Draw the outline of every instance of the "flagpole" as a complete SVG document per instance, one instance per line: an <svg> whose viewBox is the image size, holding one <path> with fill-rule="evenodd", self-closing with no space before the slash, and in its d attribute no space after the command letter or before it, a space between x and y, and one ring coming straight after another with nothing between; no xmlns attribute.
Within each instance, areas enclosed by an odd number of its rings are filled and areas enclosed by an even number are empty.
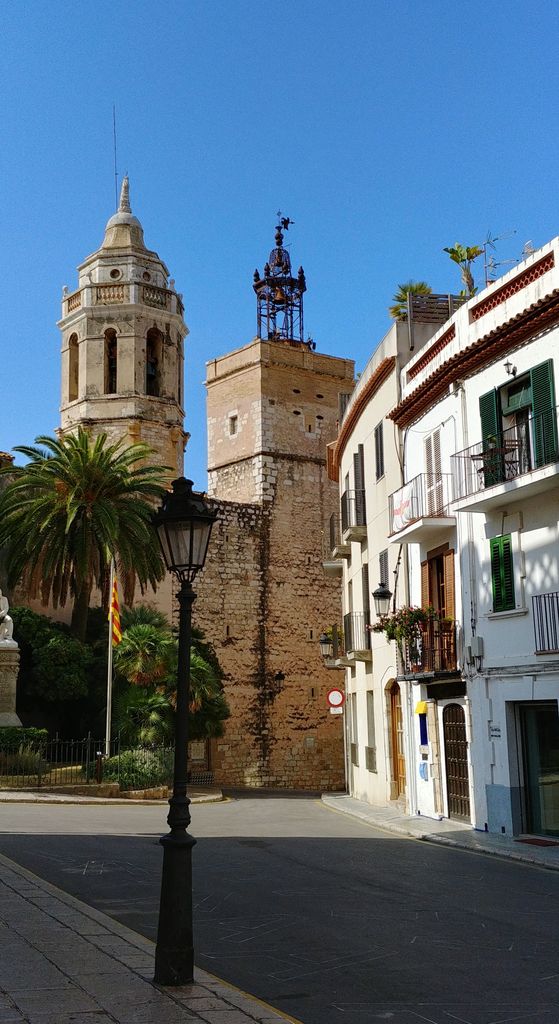
<svg viewBox="0 0 559 1024"><path fill-rule="evenodd" d="M105 753L108 758L110 755L112 699L112 682L113 660L113 591L115 570L113 558L111 559L110 580L110 591L108 643L107 685L106 716L105 745Z"/></svg>

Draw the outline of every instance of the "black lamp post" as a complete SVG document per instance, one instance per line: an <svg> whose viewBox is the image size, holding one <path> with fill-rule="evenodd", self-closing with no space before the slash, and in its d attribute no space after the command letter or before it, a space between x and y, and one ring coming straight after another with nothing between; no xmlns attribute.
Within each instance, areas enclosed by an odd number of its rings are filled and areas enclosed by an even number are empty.
<svg viewBox="0 0 559 1024"><path fill-rule="evenodd" d="M384 584L380 583L377 589L373 593L374 606L377 617L381 617L386 615L389 613L392 594L388 587Z"/></svg>
<svg viewBox="0 0 559 1024"><path fill-rule="evenodd" d="M196 840L186 832L191 820L187 792L188 724L190 696L191 610L196 596L192 588L194 578L204 565L212 528L216 515L207 505L202 494L192 491L192 481L181 478L174 481L153 519L167 568L179 581L179 630L173 791L167 821L171 831L160 839L164 849L161 893L155 963L155 982L162 985L182 985L193 981L192 882L192 849Z"/></svg>

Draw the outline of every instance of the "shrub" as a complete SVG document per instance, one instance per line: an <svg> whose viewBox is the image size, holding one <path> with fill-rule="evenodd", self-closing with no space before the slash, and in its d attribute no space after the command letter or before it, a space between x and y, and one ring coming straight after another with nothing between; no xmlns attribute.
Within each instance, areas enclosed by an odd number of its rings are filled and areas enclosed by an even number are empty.
<svg viewBox="0 0 559 1024"><path fill-rule="evenodd" d="M17 751L20 747L32 745L39 746L47 742L48 734L47 730L33 727L25 728L10 726L0 727L0 751L4 752L9 751Z"/></svg>
<svg viewBox="0 0 559 1024"><path fill-rule="evenodd" d="M145 749L123 750L119 755L104 760L103 781L118 781L122 790L150 788L168 783L172 774L172 761L168 757L168 751L156 752Z"/></svg>
<svg viewBox="0 0 559 1024"><path fill-rule="evenodd" d="M13 748L9 751L4 750L0 751L0 775L22 775L37 776L45 773L48 769L48 764L41 755L42 754L31 746L22 744L17 749Z"/></svg>

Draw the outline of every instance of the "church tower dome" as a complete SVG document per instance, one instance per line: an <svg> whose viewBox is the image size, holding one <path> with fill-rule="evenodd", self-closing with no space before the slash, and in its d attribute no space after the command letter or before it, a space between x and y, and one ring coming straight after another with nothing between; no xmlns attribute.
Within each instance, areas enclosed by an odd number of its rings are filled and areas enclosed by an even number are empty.
<svg viewBox="0 0 559 1024"><path fill-rule="evenodd" d="M107 222L102 245L78 267L78 288L71 293L63 289L62 317L58 324L62 334L62 392L60 429L62 433L84 426L96 434L106 432L110 440L145 441L155 450L155 461L169 468L169 478L182 475L184 447L187 437L183 429L183 342L188 332L183 316L183 303L165 264L156 253L146 247L141 222L132 214L128 180L126 176L122 183L118 210Z"/></svg>

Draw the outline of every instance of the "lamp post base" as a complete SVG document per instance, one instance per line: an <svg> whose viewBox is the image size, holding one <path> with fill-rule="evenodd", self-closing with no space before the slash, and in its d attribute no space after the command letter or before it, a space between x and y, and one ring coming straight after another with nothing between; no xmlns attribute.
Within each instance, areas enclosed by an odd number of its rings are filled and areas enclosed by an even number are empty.
<svg viewBox="0 0 559 1024"><path fill-rule="evenodd" d="M184 831L162 837L160 841L164 849L159 919L155 961L154 983L166 986L178 986L192 983L194 963L192 919L192 849L197 840Z"/></svg>

